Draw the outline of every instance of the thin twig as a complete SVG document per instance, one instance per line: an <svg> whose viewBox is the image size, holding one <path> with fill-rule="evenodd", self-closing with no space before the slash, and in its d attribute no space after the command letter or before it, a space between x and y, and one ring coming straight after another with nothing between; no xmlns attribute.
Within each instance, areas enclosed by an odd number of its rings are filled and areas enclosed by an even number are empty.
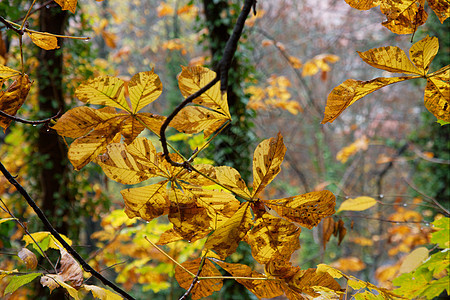
<svg viewBox="0 0 450 300"><path fill-rule="evenodd" d="M43 212L22 186L18 183L0 161L0 170L12 185L14 185L17 190L24 198L27 202L29 206L33 209L46 228L61 244L67 251L70 254L78 261L85 271L90 273L104 284L110 287L117 292L127 299L134 299L133 297L109 280L103 276L94 269L65 241L48 220Z"/></svg>
<svg viewBox="0 0 450 300"><path fill-rule="evenodd" d="M24 119L14 116L8 114L3 111L0 110L0 116L5 117L14 121L26 124L30 124L35 125L41 124L48 123L54 119L59 118L62 114L62 109L60 109L56 115L52 117L46 119L33 121Z"/></svg>
<svg viewBox="0 0 450 300"><path fill-rule="evenodd" d="M426 198L432 201L431 202L431 203L438 207L446 216L450 216L450 211L441 205L436 199L432 197L427 195L421 191L416 187L408 180L405 178L402 179L408 184L408 186L421 195Z"/></svg>
<svg viewBox="0 0 450 300"><path fill-rule="evenodd" d="M205 263L206 257L207 256L203 256L198 270L191 284L183 296L179 298L179 300L183 300L187 298L188 296L192 291L195 286L198 282L199 280L199 276L202 270Z"/></svg>
<svg viewBox="0 0 450 300"><path fill-rule="evenodd" d="M22 35L24 34L24 31L16 28L12 25L5 19L1 16L0 17L0 23L1 21L4 25L5 23L6 28L10 29L17 33L17 34Z"/></svg>
<svg viewBox="0 0 450 300"><path fill-rule="evenodd" d="M160 139L164 154L165 159L172 165L186 168L186 169L191 170L190 163L187 161L180 163L174 161L170 158L166 139L165 132L169 124L178 113L188 104L211 88L220 80L222 84L220 88L222 92L226 92L228 85L228 72L231 66L231 63L236 51L239 39L240 39L246 20L256 0L245 0L242 10L238 17L232 33L226 44L223 55L216 69L216 77L203 87L196 92L187 97L183 102L179 104L167 118L161 127L160 132Z"/></svg>

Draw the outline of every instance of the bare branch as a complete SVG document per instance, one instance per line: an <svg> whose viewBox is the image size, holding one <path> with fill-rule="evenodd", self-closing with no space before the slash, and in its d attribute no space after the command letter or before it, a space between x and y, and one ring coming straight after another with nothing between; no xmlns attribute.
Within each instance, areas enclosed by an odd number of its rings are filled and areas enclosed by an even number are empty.
<svg viewBox="0 0 450 300"><path fill-rule="evenodd" d="M62 109L60 109L56 115L52 117L46 119L34 121L30 120L23 119L15 116L10 115L0 110L0 116L2 116L12 120L18 122L26 124L38 125L39 124L49 123L52 120L58 118L62 115Z"/></svg>

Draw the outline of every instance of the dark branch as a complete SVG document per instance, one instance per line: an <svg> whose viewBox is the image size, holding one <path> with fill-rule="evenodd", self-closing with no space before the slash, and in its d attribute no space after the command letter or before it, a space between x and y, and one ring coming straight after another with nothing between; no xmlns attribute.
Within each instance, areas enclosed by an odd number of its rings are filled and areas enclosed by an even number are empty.
<svg viewBox="0 0 450 300"><path fill-rule="evenodd" d="M18 122L26 124L38 125L39 124L49 123L52 120L57 118L61 116L62 112L62 109L60 109L56 115L52 117L46 119L34 121L24 119L14 116L8 114L0 110L0 116L2 116L12 120Z"/></svg>
<svg viewBox="0 0 450 300"><path fill-rule="evenodd" d="M33 209L46 228L63 246L67 251L70 254L78 261L85 271L90 273L104 284L110 287L115 291L120 294L127 299L135 299L115 284L104 277L90 266L58 233L48 220L43 212L29 195L26 191L14 178L4 166L0 161L0 170L12 185L14 185L18 192L24 197L27 202Z"/></svg>
<svg viewBox="0 0 450 300"><path fill-rule="evenodd" d="M182 297L179 298L179 300L185 300L192 291L195 286L198 282L199 281L198 278L199 277L205 263L205 261L206 257L204 256L201 261L200 264L199 268L196 275L195 276L190 286Z"/></svg>
<svg viewBox="0 0 450 300"><path fill-rule="evenodd" d="M1 16L0 17L0 22L2 22L5 26L5 27L14 31L20 35L23 35L24 33L24 31L16 28L13 26L6 20Z"/></svg>
<svg viewBox="0 0 450 300"><path fill-rule="evenodd" d="M189 170L191 169L190 164L188 161L181 163L174 162L170 157L169 154L165 132L169 124L173 119L185 106L204 93L217 83L220 79L221 83L221 91L226 92L228 85L228 72L231 66L231 63L236 51L239 39L240 39L246 20L252 8L255 4L257 0L245 0L242 10L237 20L232 33L225 47L223 56L216 68L216 76L213 80L193 94L192 94L176 107L174 111L169 115L161 127L160 132L160 139L165 159L170 163L175 166L183 167Z"/></svg>

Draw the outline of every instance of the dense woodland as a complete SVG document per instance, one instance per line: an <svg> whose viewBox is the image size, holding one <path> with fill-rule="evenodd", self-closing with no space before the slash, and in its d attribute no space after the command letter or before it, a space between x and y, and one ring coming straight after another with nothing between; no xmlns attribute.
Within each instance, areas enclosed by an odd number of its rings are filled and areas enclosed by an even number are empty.
<svg viewBox="0 0 450 300"><path fill-rule="evenodd" d="M263 1L247 0L88 1L84 0L5 0L0 3L0 170L0 294L5 299L440 299L450 294L450 124L450 58L449 3L445 0L422 1L292 0Z"/></svg>

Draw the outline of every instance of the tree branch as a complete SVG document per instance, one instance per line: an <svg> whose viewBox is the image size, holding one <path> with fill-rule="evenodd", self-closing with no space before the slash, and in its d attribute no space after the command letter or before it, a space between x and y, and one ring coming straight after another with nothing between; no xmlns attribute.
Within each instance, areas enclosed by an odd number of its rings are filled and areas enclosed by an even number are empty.
<svg viewBox="0 0 450 300"><path fill-rule="evenodd" d="M0 110L0 116L10 119L14 121L26 124L38 125L39 124L48 123L52 120L58 118L62 115L62 109L60 109L56 115L52 117L46 119L34 121L24 119L14 116L8 114L3 111Z"/></svg>
<svg viewBox="0 0 450 300"><path fill-rule="evenodd" d="M60 242L67 251L70 254L78 261L85 271L90 273L104 284L110 287L115 291L120 294L127 299L131 299L133 300L135 299L115 284L104 277L90 266L58 233L48 220L43 212L29 195L26 191L15 179L4 166L0 161L0 170L12 185L14 185L17 190L25 199L35 212L44 225L47 230Z"/></svg>
<svg viewBox="0 0 450 300"><path fill-rule="evenodd" d="M245 0L242 10L237 20L232 33L225 47L223 55L216 69L216 77L206 85L193 94L192 94L176 107L174 111L169 115L161 127L160 132L160 139L165 159L172 165L186 168L186 169L191 170L190 163L186 161L182 163L175 162L170 158L166 139L165 132L169 124L178 113L189 103L204 93L217 83L220 79L221 83L221 92L226 92L228 85L228 72L231 66L231 63L236 51L239 39L240 39L246 20L252 8L255 4L257 0Z"/></svg>

